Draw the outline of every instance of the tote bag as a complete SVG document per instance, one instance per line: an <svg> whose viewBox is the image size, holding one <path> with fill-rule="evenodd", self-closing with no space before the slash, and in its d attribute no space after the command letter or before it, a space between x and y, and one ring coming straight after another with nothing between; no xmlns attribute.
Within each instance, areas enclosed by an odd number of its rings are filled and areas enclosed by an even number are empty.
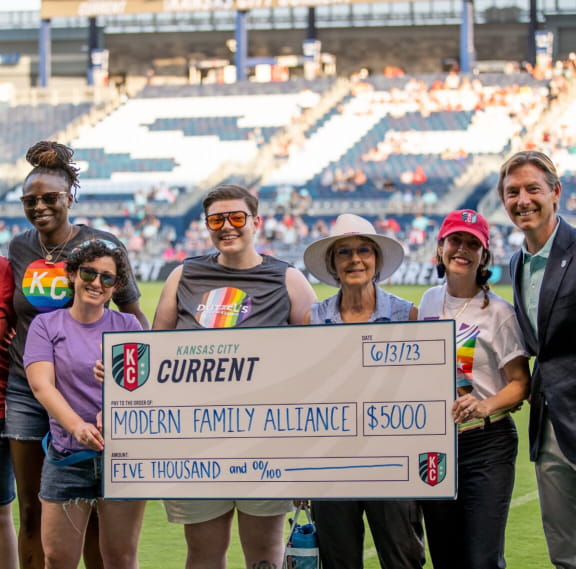
<svg viewBox="0 0 576 569"><path fill-rule="evenodd" d="M290 532L288 537L284 556L283 569L319 569L320 565L318 543L316 529L310 515L309 509L298 506L291 524ZM298 524L298 518L303 509L306 514L308 523L304 524Z"/></svg>

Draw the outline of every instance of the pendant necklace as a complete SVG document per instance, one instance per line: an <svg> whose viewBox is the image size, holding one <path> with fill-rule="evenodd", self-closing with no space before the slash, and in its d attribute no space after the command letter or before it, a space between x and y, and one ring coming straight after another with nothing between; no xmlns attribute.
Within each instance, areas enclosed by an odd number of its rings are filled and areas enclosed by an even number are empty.
<svg viewBox="0 0 576 569"><path fill-rule="evenodd" d="M45 260L46 264L52 265L56 263L60 258L63 252L65 247L70 240L72 236L75 227L71 224L70 230L64 242L53 247L54 248L49 249L44 245L40 237L40 235L38 232L38 239L41 250Z"/></svg>
<svg viewBox="0 0 576 569"><path fill-rule="evenodd" d="M443 298L442 309L442 319L448 318L449 319L457 320L458 317L462 315L473 299L474 297L469 298L464 301L454 316L447 313L447 292L445 289Z"/></svg>

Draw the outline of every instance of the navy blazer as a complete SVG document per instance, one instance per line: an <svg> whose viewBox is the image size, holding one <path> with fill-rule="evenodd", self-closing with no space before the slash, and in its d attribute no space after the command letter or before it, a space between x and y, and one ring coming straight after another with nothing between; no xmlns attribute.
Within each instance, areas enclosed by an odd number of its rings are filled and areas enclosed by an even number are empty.
<svg viewBox="0 0 576 569"><path fill-rule="evenodd" d="M515 311L529 351L536 359L531 385L531 402L529 432L530 440L530 459L536 461L540 451L544 419L549 416L561 450L569 461L576 463L576 237L576 230L560 218L558 230L545 269L538 304L538 339L533 330L523 305L521 292L522 276L522 250L515 253L510 263L514 294Z"/></svg>

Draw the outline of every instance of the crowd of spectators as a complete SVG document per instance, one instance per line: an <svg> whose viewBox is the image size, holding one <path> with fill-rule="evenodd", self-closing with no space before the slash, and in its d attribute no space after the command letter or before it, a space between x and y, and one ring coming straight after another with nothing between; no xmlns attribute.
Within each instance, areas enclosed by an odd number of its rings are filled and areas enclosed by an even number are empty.
<svg viewBox="0 0 576 569"><path fill-rule="evenodd" d="M154 214L150 213L136 223L127 218L122 225L107 222L103 217L86 218L82 217L75 218L73 223L82 223L111 233L118 237L127 248L132 262L149 261L181 262L188 256L203 254L214 249L203 220L192 220L180 238L172 225L162 223ZM257 248L259 252L291 259L297 258L308 244L318 239L329 235L331 225L337 216L311 217L287 213L282 215L268 215L264 217L264 226L258 237ZM438 228L438 217L420 214L397 217L391 212L374 218L374 224L379 233L398 239L403 244L408 257L422 259L420 252L435 234ZM491 248L495 263L505 263L522 244L523 236L517 229L505 226L491 225ZM23 229L18 224L10 225L0 219L0 254L6 254L9 240Z"/></svg>
<svg viewBox="0 0 576 569"><path fill-rule="evenodd" d="M307 214L312 204L312 197L309 191L305 188L297 188L289 184L282 184L275 189L274 196L274 205L276 214L281 215L287 213L294 215L303 215Z"/></svg>
<svg viewBox="0 0 576 569"><path fill-rule="evenodd" d="M562 91L565 87L564 82L565 74L555 75L548 83L535 81L531 84L521 84L511 81L506 84L495 84L493 79L484 84L482 75L470 76L451 72L443 78L438 78L430 83L415 77L408 79L403 88L394 87L383 91L378 90L369 82L358 83L354 89L354 94L365 93L370 94L359 99L364 105L354 107L355 114L371 114L383 107L391 117L402 117L411 112L416 112L425 118L434 113L446 111L482 111L490 107L505 107L524 121L534 120L540 113L540 106L549 100L551 91ZM396 133L391 133L390 138L387 142L389 151L405 153L420 153L407 145L410 141Z"/></svg>
<svg viewBox="0 0 576 569"><path fill-rule="evenodd" d="M409 78L403 87L380 92L368 80L358 80L352 93L364 102L353 107L355 113L374 113L378 107L386 106L391 116L402 116L409 112L419 112L424 118L437 111L462 110L481 111L491 106L505 106L518 121L518 134L528 126L532 135L522 141L523 145L540 149L559 161L567 154L576 155L575 124L567 119L554 127L539 126L537 122L545 106L563 95L573 83L576 75L576 56L554 66L547 83L495 85L484 85L481 77L472 77L451 73L443 79L429 83L417 78ZM162 258L166 261L180 261L188 256L209 251L212 246L202 220L192 220L183 235L178 235L174 227L162 222L155 213L157 203L175 203L181 190L161 183L140 189L124 204L123 213L126 219L122 224L111 223L100 217L84 218L75 220L111 232L124 242L134 260ZM396 179L384 176L370 182L388 198L388 215L375 220L376 228L402 241L408 253L414 255L426 243L436 230L439 199L435 191L427 186L428 174L421 165L406 171ZM307 188L287 184L276 187L274 207L275 214L267 216L258 243L259 251L282 255L299 249L310 242L328 234L332 218L309 216L313 197ZM378 145L362 156L363 161L385 161L390 154L419 152L414 133L390 130ZM321 186L330 187L335 194L352 191L368 182L361 163L357 168L328 168L324 170L320 182ZM495 226L492 238L495 261L505 260L521 241L521 235L516 231ZM18 226L0 219L0 251L6 252L8 241L22 229ZM438 155L456 160L467 156L466 148L438 148ZM576 213L576 189L566 195L566 211ZM343 107L339 112L349 112Z"/></svg>

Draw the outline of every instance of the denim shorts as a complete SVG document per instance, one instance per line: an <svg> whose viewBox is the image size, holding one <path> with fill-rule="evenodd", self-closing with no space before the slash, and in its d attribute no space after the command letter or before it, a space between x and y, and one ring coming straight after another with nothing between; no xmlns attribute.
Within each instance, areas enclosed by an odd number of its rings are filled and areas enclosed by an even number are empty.
<svg viewBox="0 0 576 569"><path fill-rule="evenodd" d="M47 501L66 502L78 499L93 500L103 497L102 480L102 454L95 457L78 463L67 465L56 465L45 459L43 464L39 497ZM59 452L50 445L49 452L52 457L59 459L67 455Z"/></svg>
<svg viewBox="0 0 576 569"><path fill-rule="evenodd" d="M12 502L15 498L15 493L14 476L9 448L9 440L2 437L4 426L4 419L0 419L0 506L6 505Z"/></svg>
<svg viewBox="0 0 576 569"><path fill-rule="evenodd" d="M20 376L10 373L8 379L8 384L6 392L6 419L4 436L7 438L28 441L40 441L49 430L48 414L44 408L37 400L32 393L27 383L23 383L23 379Z"/></svg>

